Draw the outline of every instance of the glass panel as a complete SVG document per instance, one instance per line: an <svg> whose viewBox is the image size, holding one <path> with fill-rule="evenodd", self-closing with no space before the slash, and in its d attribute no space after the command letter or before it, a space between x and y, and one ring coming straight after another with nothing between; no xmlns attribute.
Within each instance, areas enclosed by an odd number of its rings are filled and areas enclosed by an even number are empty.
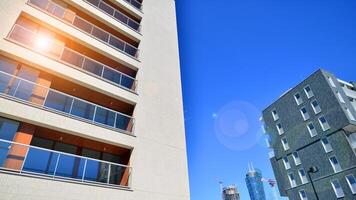
<svg viewBox="0 0 356 200"><path fill-rule="evenodd" d="M132 20L128 20L128 24L127 22L128 26L129 26L135 30L138 31L140 27L140 25Z"/></svg>
<svg viewBox="0 0 356 200"><path fill-rule="evenodd" d="M121 85L127 88L131 89L135 81L135 80L130 77L126 76L122 76Z"/></svg>
<svg viewBox="0 0 356 200"><path fill-rule="evenodd" d="M137 49L129 45L126 45L125 48L125 52L134 57L138 57L136 56L137 50Z"/></svg>
<svg viewBox="0 0 356 200"><path fill-rule="evenodd" d="M106 32L105 32L102 30L95 27L93 27L92 35L101 40L107 43L109 39L109 34Z"/></svg>
<svg viewBox="0 0 356 200"><path fill-rule="evenodd" d="M89 59L86 59L84 60L83 69L87 71L95 74L99 76L101 76L103 68L103 65L100 64L94 61Z"/></svg>
<svg viewBox="0 0 356 200"><path fill-rule="evenodd" d="M88 2L96 6L98 6L100 1L98 0L85 0Z"/></svg>
<svg viewBox="0 0 356 200"><path fill-rule="evenodd" d="M15 84L9 84L11 80L12 79L14 78L10 76L2 73L0 73L0 92L3 93L11 95L13 94L8 92L11 91L11 88L16 88L18 83L18 81L14 83L17 83L17 84L13 85ZM14 86L16 87L13 87Z"/></svg>
<svg viewBox="0 0 356 200"><path fill-rule="evenodd" d="M28 30L17 25L15 25L12 32L10 33L9 37L23 44L30 46L32 46L33 42L33 41L35 37L34 33L29 30Z"/></svg>
<svg viewBox="0 0 356 200"><path fill-rule="evenodd" d="M115 120L115 113L111 111L98 107L97 108L94 121L100 123L105 124L110 126L114 126Z"/></svg>
<svg viewBox="0 0 356 200"><path fill-rule="evenodd" d="M91 24L84 20L78 17L75 17L74 22L73 20L73 25L82 30L88 33L91 33L93 26Z"/></svg>
<svg viewBox="0 0 356 200"><path fill-rule="evenodd" d="M72 107L71 114L75 115L76 116L91 120L93 120L93 118L95 106L86 102L82 101L78 99L74 99L73 105Z"/></svg>
<svg viewBox="0 0 356 200"><path fill-rule="evenodd" d="M37 6L42 9L46 9L47 6L49 2L48 0L30 0L30 4L31 3Z"/></svg>
<svg viewBox="0 0 356 200"><path fill-rule="evenodd" d="M100 159L101 152L89 149L83 148L82 151L82 156L91 158L96 159Z"/></svg>
<svg viewBox="0 0 356 200"><path fill-rule="evenodd" d="M115 11L114 16L114 17L120 21L125 23L126 25L128 21L128 17L126 17L126 16L119 12Z"/></svg>
<svg viewBox="0 0 356 200"><path fill-rule="evenodd" d="M103 78L104 78L113 82L119 85L121 84L121 74L115 71L108 68L104 68Z"/></svg>
<svg viewBox="0 0 356 200"><path fill-rule="evenodd" d="M110 44L120 50L124 51L125 45L126 44L122 41L114 37L110 37L110 39L109 44Z"/></svg>
<svg viewBox="0 0 356 200"><path fill-rule="evenodd" d="M127 117L119 114L117 114L116 124L116 128L122 129L123 130L127 130L128 128L128 126L130 122L130 118Z"/></svg>
<svg viewBox="0 0 356 200"><path fill-rule="evenodd" d="M46 101L44 106L46 107L53 108L53 109L68 113L70 112L70 108L73 100L73 98L60 93L58 93L54 91L49 91Z"/></svg>
<svg viewBox="0 0 356 200"><path fill-rule="evenodd" d="M33 92L34 84L29 82L23 81L21 80L19 84L19 86L14 95L14 96L24 100L29 101L31 97Z"/></svg>
<svg viewBox="0 0 356 200"><path fill-rule="evenodd" d="M125 167L115 165L111 164L110 171L109 183L111 184L120 185L120 183L123 177L123 175L125 171Z"/></svg>
<svg viewBox="0 0 356 200"><path fill-rule="evenodd" d="M84 180L91 181L107 183L108 179L109 164L105 163L102 163L98 161L88 159L86 167L85 172Z"/></svg>
<svg viewBox="0 0 356 200"><path fill-rule="evenodd" d="M11 61L4 58L0 57L0 71L5 72L9 74L14 74L15 71L17 66L17 63Z"/></svg>
<svg viewBox="0 0 356 200"><path fill-rule="evenodd" d="M114 13L114 9L105 3L103 3L102 0L99 4L99 8L103 10L105 12L110 15L113 15Z"/></svg>
<svg viewBox="0 0 356 200"><path fill-rule="evenodd" d="M0 139L12 141L17 131L19 126L19 122L13 121L14 120L9 120L2 118L0 118Z"/></svg>
<svg viewBox="0 0 356 200"><path fill-rule="evenodd" d="M53 175L58 157L59 154L48 151L42 149L38 149L33 147L30 147L28 154L26 158L23 170L26 171L30 172L41 173L51 175Z"/></svg>
<svg viewBox="0 0 356 200"><path fill-rule="evenodd" d="M34 136L31 141L31 145L34 146L43 148L48 149L52 149L53 147L54 141L48 139L40 138L36 136Z"/></svg>
<svg viewBox="0 0 356 200"><path fill-rule="evenodd" d="M83 63L84 57L77 53L73 51L69 50L65 48L63 51L62 57L60 59L68 63L81 68Z"/></svg>
<svg viewBox="0 0 356 200"><path fill-rule="evenodd" d="M80 159L69 155L61 154L59 160L55 176L59 176L71 178L74 178L75 176L74 172L75 166L80 163Z"/></svg>
<svg viewBox="0 0 356 200"><path fill-rule="evenodd" d="M9 149L11 148L11 144L7 142L0 141L0 167L6 167L5 165L7 157L8 157Z"/></svg>
<svg viewBox="0 0 356 200"><path fill-rule="evenodd" d="M48 9L46 10L50 11L48 12L58 17L59 18L63 18L64 16L65 10L62 8L54 4L55 3L50 3Z"/></svg>

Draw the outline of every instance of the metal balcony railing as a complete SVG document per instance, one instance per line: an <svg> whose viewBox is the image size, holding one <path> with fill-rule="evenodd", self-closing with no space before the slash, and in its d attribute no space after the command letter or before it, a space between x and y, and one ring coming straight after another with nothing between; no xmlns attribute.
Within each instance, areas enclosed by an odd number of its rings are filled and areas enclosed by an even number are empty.
<svg viewBox="0 0 356 200"><path fill-rule="evenodd" d="M22 26L15 24L8 36L8 39L21 44L35 51L46 55L57 60L69 65L83 70L99 78L109 82L113 84L124 88L132 91L136 91L137 82L134 78L124 74L121 72L96 61L73 50L66 47L62 44L60 44L53 40L46 38L48 36L41 35L30 30Z"/></svg>
<svg viewBox="0 0 356 200"><path fill-rule="evenodd" d="M47 109L56 111L63 114L79 119L86 122L99 125L130 134L133 132L134 118L125 114L113 110L87 101L38 84L32 82L22 78L0 71L0 94L12 97Z"/></svg>
<svg viewBox="0 0 356 200"><path fill-rule="evenodd" d="M139 50L134 46L128 43L106 31L102 29L90 22L78 16L73 12L55 3L50 0L28 0L28 3L40 9L45 12L50 14L68 23L86 33L92 36L110 46L122 52L131 57L138 59L139 55Z"/></svg>
<svg viewBox="0 0 356 200"><path fill-rule="evenodd" d="M93 6L102 11L111 17L120 22L124 24L135 31L140 33L141 31L141 25L137 22L133 20L129 17L116 9L110 5L106 3L101 0L83 0Z"/></svg>
<svg viewBox="0 0 356 200"><path fill-rule="evenodd" d="M135 0L124 0L127 2L137 9L141 11L142 11L142 3Z"/></svg>
<svg viewBox="0 0 356 200"><path fill-rule="evenodd" d="M22 174L41 176L49 178L70 180L72 181L117 187L130 188L130 179L132 168L128 166L110 162L90 158L66 153L28 145L0 139L0 169L3 170L15 172Z"/></svg>

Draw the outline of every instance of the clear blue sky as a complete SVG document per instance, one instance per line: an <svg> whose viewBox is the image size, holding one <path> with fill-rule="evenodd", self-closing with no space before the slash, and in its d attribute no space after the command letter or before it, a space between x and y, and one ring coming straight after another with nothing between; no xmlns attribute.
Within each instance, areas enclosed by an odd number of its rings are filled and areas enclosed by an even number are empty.
<svg viewBox="0 0 356 200"><path fill-rule="evenodd" d="M329 71L346 80L356 80L356 0L176 0L184 102L191 196L191 200L216 200L220 199L218 180L222 180L226 184L236 183L243 199L249 199L244 180L248 161L252 161L255 167L262 169L264 177L274 177L267 155L268 150L262 136L258 119L262 110L284 92L298 83L320 67Z"/></svg>

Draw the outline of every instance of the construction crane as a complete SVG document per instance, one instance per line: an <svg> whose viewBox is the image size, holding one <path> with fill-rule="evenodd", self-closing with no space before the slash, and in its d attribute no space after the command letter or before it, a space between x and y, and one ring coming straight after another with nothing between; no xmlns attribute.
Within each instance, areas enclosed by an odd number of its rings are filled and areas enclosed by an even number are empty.
<svg viewBox="0 0 356 200"><path fill-rule="evenodd" d="M277 193L275 185L276 187L276 181L273 179L261 178L261 182L268 183L269 185L272 189L274 197L275 200L278 200L278 196Z"/></svg>

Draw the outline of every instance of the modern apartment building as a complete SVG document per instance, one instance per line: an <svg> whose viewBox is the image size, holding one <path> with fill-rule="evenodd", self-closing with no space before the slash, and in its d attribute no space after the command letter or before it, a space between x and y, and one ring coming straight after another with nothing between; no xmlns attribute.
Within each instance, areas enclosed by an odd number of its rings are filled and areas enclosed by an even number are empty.
<svg viewBox="0 0 356 200"><path fill-rule="evenodd" d="M264 127L270 138L270 160L276 177L280 192L283 196L287 196L292 200L299 200L330 199L356 199L356 120L356 84L351 82L346 82L339 79L332 74L323 70L318 70L295 87L291 89L284 94L275 102L266 108L263 112Z"/></svg>
<svg viewBox="0 0 356 200"><path fill-rule="evenodd" d="M240 196L236 186L234 185L233 185L226 187L222 188L222 200L240 200Z"/></svg>
<svg viewBox="0 0 356 200"><path fill-rule="evenodd" d="M251 200L266 200L266 198L263 184L262 179L263 179L262 174L262 173L259 169L255 169L252 164L253 163L250 163L248 169L248 171L245 178L246 185L249 193L250 199Z"/></svg>
<svg viewBox="0 0 356 200"><path fill-rule="evenodd" d="M189 190L180 77L177 31L174 0L1 0L0 5L0 145L0 199L70 199L185 200L189 200Z"/></svg>

